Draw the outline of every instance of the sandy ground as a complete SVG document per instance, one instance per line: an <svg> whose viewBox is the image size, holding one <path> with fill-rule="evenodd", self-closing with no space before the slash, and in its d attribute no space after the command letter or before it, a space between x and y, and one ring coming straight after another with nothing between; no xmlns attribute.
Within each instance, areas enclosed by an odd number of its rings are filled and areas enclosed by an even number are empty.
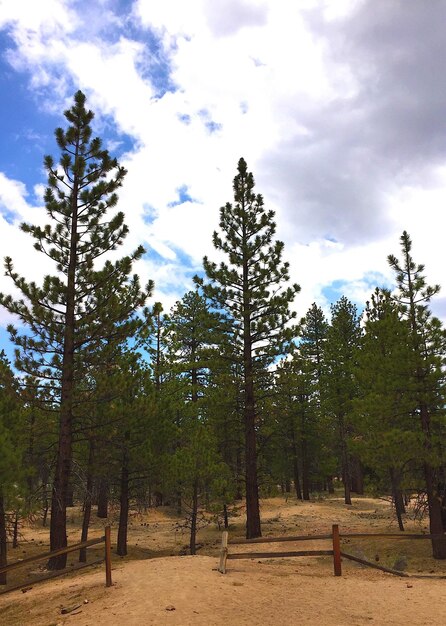
<svg viewBox="0 0 446 626"><path fill-rule="evenodd" d="M218 564L216 542L220 535L216 529L202 532L205 545L203 549L213 555L158 557L146 554L144 559L127 561L114 558L113 587L104 588L104 567L98 566L67 578L41 583L23 595L19 590L0 597L0 625L17 626L53 626L71 623L76 626L153 625L215 625L225 623L237 625L254 624L277 625L314 624L322 626L361 625L368 623L379 625L446 625L446 580L403 578L344 562L342 577L334 577L331 557L228 561L228 573L222 576L216 569ZM364 498L347 509L339 499L303 504L277 498L263 503L264 535L328 532L327 520L341 524L344 530L396 531L386 503ZM153 519L148 528L135 521L134 540L142 551L150 549L140 546L144 537L149 545L158 541L157 549L173 550L172 545L164 545L172 536L173 522L158 512L156 524ZM397 549L406 553L409 572L446 574L446 563L429 560L429 545L408 554L409 546ZM388 563L397 556L393 545L380 546L380 563ZM296 549L295 543L256 546L256 550ZM242 534L242 518L233 524L232 536ZM61 608L79 606L68 615L61 615ZM329 549L329 545L311 541L313 547ZM365 555L369 559L377 546L372 545ZM311 549L308 542L297 549ZM426 540L406 544L430 544ZM183 544L176 538L173 545ZM356 546L350 545L348 549L354 551Z"/></svg>

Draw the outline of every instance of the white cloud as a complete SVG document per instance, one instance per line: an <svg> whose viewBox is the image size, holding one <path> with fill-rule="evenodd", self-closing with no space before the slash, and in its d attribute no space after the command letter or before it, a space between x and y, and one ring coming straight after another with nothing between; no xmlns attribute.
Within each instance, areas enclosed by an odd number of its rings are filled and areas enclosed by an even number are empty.
<svg viewBox="0 0 446 626"><path fill-rule="evenodd" d="M383 78L386 69L371 48L357 48L372 37L363 14L371 3L361 0L307 0L298 4L282 0L193 0L135 1L126 15L115 16L111 3L103 0L99 12L82 3L49 0L30 4L30 11L20 11L18 1L0 4L0 25L9 26L17 48L8 56L15 70L31 72L30 88L38 90L38 99L53 111L61 111L71 99L72 84L87 92L89 106L96 110L100 130L107 115L119 131L132 137L135 146L120 159L129 171L119 198L131 231L125 249L135 248L142 240L160 255L137 264L144 277L156 278L158 293L167 292L166 298L180 297L190 283L191 267L198 266L204 253L214 257L210 236L218 223L218 208L232 197L231 185L239 156L245 156L268 206L277 209L278 236L285 241L293 279L303 286L295 305L302 316L314 300L327 306L322 289L337 280L348 281L347 295L356 300L365 298L371 273L391 279L385 256L399 251L398 238L404 228L412 234L417 261L426 262L429 282L441 282L444 264L445 176L422 170L415 184L407 185L413 171L410 148L397 152L397 137L389 143L387 128L393 128L394 118L388 124L380 112L393 109L384 92L370 93L370 76ZM2 179L0 184L7 201L24 219L33 221L35 209L27 204L25 191L19 183ZM186 185L192 201L175 206L176 190ZM170 67L169 84L176 87L164 92L158 84ZM12 225L1 225L12 238ZM424 101L430 97L420 89L418 96Z"/></svg>
<svg viewBox="0 0 446 626"><path fill-rule="evenodd" d="M32 33L38 33L43 37L47 37L57 33L61 28L65 33L70 33L76 28L80 21L80 19L74 10L71 9L69 0L39 0L39 2L28 2L25 0L2 0L0 7L0 26L10 25L17 29L14 36L19 37L21 43L25 43L27 34L31 39Z"/></svg>

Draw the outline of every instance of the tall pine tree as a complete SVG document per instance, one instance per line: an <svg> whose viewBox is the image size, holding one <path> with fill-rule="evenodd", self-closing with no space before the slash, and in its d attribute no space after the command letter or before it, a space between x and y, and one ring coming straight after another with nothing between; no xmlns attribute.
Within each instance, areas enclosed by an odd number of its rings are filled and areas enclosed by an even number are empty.
<svg viewBox="0 0 446 626"><path fill-rule="evenodd" d="M414 426L413 413L416 406L411 379L411 374L414 362L408 339L409 327L406 320L402 319L399 309L388 291L377 288L367 303L364 315L364 333L362 337L355 375L359 385L358 395L353 404L355 432L359 435L355 438L354 446L361 459L372 470L376 488L388 490L392 495L400 530L404 530L402 515L404 508L401 486L405 472L419 455L419 434Z"/></svg>
<svg viewBox="0 0 446 626"><path fill-rule="evenodd" d="M435 535L432 539L433 557L439 559L446 559L446 496L444 480L441 476L444 470L444 450L442 442L445 435L445 424L435 419L440 409L444 411L444 364L445 332L438 319L432 317L428 305L432 297L440 291L440 285L428 286L424 274L424 265L415 263L411 254L412 242L408 233L404 231L400 239L403 259L399 260L393 255L389 255L388 262L396 274L398 291L395 297L402 313L409 323L409 340L414 360L412 379L416 389L416 411L423 437L424 454L423 471L429 513L431 534Z"/></svg>
<svg viewBox="0 0 446 626"><path fill-rule="evenodd" d="M25 491L24 461L25 453L25 427L24 410L21 398L19 394L19 387L4 353L0 350L0 567L7 565L7 512L15 507L20 500L24 500L23 496ZM0 584L6 584L6 573L0 573Z"/></svg>
<svg viewBox="0 0 446 626"><path fill-rule="evenodd" d="M106 218L106 212L117 204L116 190L121 186L126 170L102 148L100 138L92 138L93 113L85 108L86 96L79 90L75 95L73 106L64 113L69 125L67 129L57 128L55 134L61 155L58 167L49 155L44 161L48 176L45 204L51 223L43 227L23 224L21 228L35 239L34 247L55 262L56 275L45 276L41 287L22 278L15 272L10 257L5 260L6 272L23 295L23 299L16 300L9 296L0 295L0 303L19 317L27 332L21 335L13 326L8 329L17 347L16 365L20 370L38 378L52 389L59 406L59 438L52 496L50 550L66 547L66 501L71 472L76 381L86 358L91 364L96 349L105 338L125 338L134 332L137 321L131 316L135 309L143 305L152 288L152 283L142 290L137 276L130 277L133 262L142 256L144 250L141 246L132 254L113 262L108 260L98 269L99 258L121 244L128 231L122 211ZM62 569L66 562L66 554L49 560L50 569Z"/></svg>
<svg viewBox="0 0 446 626"><path fill-rule="evenodd" d="M348 446L349 437L352 433L351 425L352 407L352 402L357 393L357 384L354 378L354 370L356 359L356 354L359 347L361 332L356 307L344 296L337 302L331 306L332 320L327 332L327 338L324 348L323 399L323 411L330 417L337 430L337 444L341 467L344 490L345 504L351 504L351 461Z"/></svg>
<svg viewBox="0 0 446 626"><path fill-rule="evenodd" d="M282 258L284 243L273 240L275 233L274 212L265 210L262 195L254 193L254 176L248 171L246 161L242 158L238 161L238 171L233 183L234 203L228 203L220 209L220 223L221 235L214 231L213 240L215 248L226 255L227 261L218 265L205 257L203 262L208 281L203 286L204 294L209 297L217 309L225 311L233 322L234 338L243 370L244 392L243 404L245 437L245 476L247 517L246 536L250 538L261 536L257 466L257 440L256 373L277 356L285 352L294 332L286 325L296 315L289 310L289 306L300 289L298 285L282 287L289 279L289 263L283 263Z"/></svg>

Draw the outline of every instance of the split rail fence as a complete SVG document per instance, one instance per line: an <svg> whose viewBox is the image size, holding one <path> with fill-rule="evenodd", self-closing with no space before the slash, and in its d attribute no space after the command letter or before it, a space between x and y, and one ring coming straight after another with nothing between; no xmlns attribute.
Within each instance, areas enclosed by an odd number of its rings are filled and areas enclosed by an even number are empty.
<svg viewBox="0 0 446 626"><path fill-rule="evenodd" d="M415 540L420 539L431 539L439 535L404 533L399 534L393 533L340 533L338 524L333 524L331 534L319 535L285 536L279 537L263 537L251 539L237 539L229 541L229 535L227 530L223 531L222 542L218 571L225 574L227 560L302 557L329 556L333 557L334 576L342 576L342 558L356 562L360 564L402 577L411 577L410 574L380 565L341 551L341 538L355 538L382 539L386 538ZM306 550L271 552L230 552L228 547L237 545L313 541L320 541L323 540L331 540L332 549L322 550Z"/></svg>
<svg viewBox="0 0 446 626"><path fill-rule="evenodd" d="M109 525L105 529L105 535L99 538L92 539L63 548L45 553L41 553L0 567L0 574L6 574L11 571L30 564L31 563L81 550L99 544L104 543L104 557L85 563L83 563L69 569L57 570L28 582L12 586L0 591L0 595L7 592L23 588L39 582L64 575L82 568L105 562L105 567L106 587L112 586L111 563L111 530ZM4 579L4 584L6 584L6 575Z"/></svg>

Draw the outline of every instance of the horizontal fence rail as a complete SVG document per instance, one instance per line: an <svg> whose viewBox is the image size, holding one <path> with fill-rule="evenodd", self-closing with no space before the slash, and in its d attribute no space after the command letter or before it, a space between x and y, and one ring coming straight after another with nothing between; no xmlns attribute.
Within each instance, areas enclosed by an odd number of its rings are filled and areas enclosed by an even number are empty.
<svg viewBox="0 0 446 626"><path fill-rule="evenodd" d="M261 552L239 553L234 553L228 554L227 558L233 560L233 559L262 558L283 558L288 557L311 556L324 556L333 554L332 550L311 550L309 551L299 551L277 552L272 553L270 552Z"/></svg>
<svg viewBox="0 0 446 626"><path fill-rule="evenodd" d="M31 563L40 561L49 558L66 554L96 545L104 543L104 558L98 559L89 563L86 563L73 568L58 571L54 571L31 582L39 582L63 575L72 571L100 563L105 561L106 579L106 587L112 586L111 565L111 530L108 525L105 529L105 535L99 538L93 539L55 550L35 555L0 567L0 574L5 574L11 571L27 565ZM0 591L0 594L27 586L30 583L25 583Z"/></svg>
<svg viewBox="0 0 446 626"><path fill-rule="evenodd" d="M262 537L251 539L237 539L229 541L230 545L239 545L261 543L290 542L298 541L317 540L323 540L332 538L332 534L325 534L323 535L308 535L296 536L274 537Z"/></svg>
<svg viewBox="0 0 446 626"><path fill-rule="evenodd" d="M237 538L229 541L228 530L223 531L218 572L226 573L226 560L249 559L282 558L308 556L333 556L334 576L342 576L342 557L349 560L392 574L404 577L414 577L409 574L379 565L341 551L341 540L345 538L354 538L383 539L383 538L417 540L437 538L444 535L440 534L392 533L340 533L338 525L333 524L331 534L289 536L275 537L261 537L250 539ZM270 552L229 552L230 546L291 542L314 541L332 540L332 550L313 550ZM437 578L445 578L443 575Z"/></svg>

